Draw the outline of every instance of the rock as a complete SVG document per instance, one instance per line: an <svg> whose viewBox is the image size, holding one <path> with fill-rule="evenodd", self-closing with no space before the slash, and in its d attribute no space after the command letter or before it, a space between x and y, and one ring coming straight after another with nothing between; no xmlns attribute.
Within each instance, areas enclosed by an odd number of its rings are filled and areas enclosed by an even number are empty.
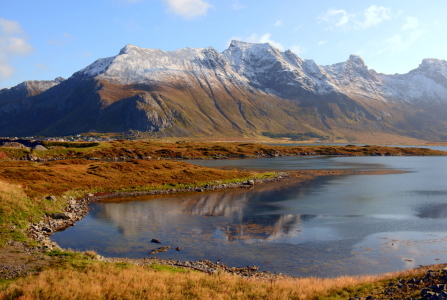
<svg viewBox="0 0 447 300"><path fill-rule="evenodd" d="M48 215L50 218L58 220L59 219L66 220L70 220L72 216L72 214L70 213L54 213L52 214L48 214Z"/></svg>
<svg viewBox="0 0 447 300"><path fill-rule="evenodd" d="M401 284L403 285L399 288L403 291L406 292L408 292L409 288L410 287L406 284Z"/></svg>
<svg viewBox="0 0 447 300"><path fill-rule="evenodd" d="M157 239L152 239L151 242L153 243L157 243L162 244L160 243L162 242Z"/></svg>
<svg viewBox="0 0 447 300"><path fill-rule="evenodd" d="M248 179L247 184L250 185L254 186L255 183L254 180L249 180Z"/></svg>
<svg viewBox="0 0 447 300"><path fill-rule="evenodd" d="M39 159L40 158L31 154L28 154L26 157L27 160L30 161L38 161Z"/></svg>
<svg viewBox="0 0 447 300"><path fill-rule="evenodd" d="M48 196L44 199L49 200L54 202L58 200L57 199L55 196L51 195L49 196Z"/></svg>
<svg viewBox="0 0 447 300"><path fill-rule="evenodd" d="M161 247L153 250L148 253L151 254L156 254L162 252L166 252L169 248L170 250L170 246L163 246L165 247Z"/></svg>
<svg viewBox="0 0 447 300"><path fill-rule="evenodd" d="M180 251L184 248L182 247L176 247L177 252L178 251Z"/></svg>
<svg viewBox="0 0 447 300"><path fill-rule="evenodd" d="M48 149L41 145L37 145L35 146L31 149L38 150L48 150Z"/></svg>
<svg viewBox="0 0 447 300"><path fill-rule="evenodd" d="M422 289L421 292L421 296L423 297L427 295L432 295L436 294L429 289Z"/></svg>
<svg viewBox="0 0 447 300"><path fill-rule="evenodd" d="M447 285L445 284L437 284L432 286L429 288L437 292L445 291L447 289Z"/></svg>
<svg viewBox="0 0 447 300"><path fill-rule="evenodd" d="M51 228L45 227L43 229L42 227L42 232L48 233L52 233L53 231Z"/></svg>
<svg viewBox="0 0 447 300"><path fill-rule="evenodd" d="M17 142L5 142L0 146L3 147L17 148L24 149L29 149L29 148L22 144Z"/></svg>

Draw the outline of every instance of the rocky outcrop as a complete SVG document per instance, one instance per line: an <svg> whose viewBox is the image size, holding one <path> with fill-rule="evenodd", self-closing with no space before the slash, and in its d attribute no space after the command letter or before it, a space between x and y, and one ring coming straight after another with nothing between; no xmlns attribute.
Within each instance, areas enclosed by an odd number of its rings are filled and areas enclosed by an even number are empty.
<svg viewBox="0 0 447 300"><path fill-rule="evenodd" d="M436 270L430 269L420 276L407 279L400 279L396 282L390 282L386 288L376 290L375 293L365 297L353 297L348 300L364 300L387 299L397 299L440 300L447 299L447 269L444 264L444 268Z"/></svg>
<svg viewBox="0 0 447 300"><path fill-rule="evenodd" d="M80 199L75 199L71 197L68 200L68 206L66 207L64 212L47 214L44 219L38 222L39 223L30 224L28 230L28 235L32 238L40 242L42 242L45 247L51 250L59 247L55 243L50 241L48 237L52 235L54 232L59 231L71 226L74 226L76 221L81 220L85 214L87 214L90 209L88 205L91 201L89 197L87 197ZM57 199L53 196L46 197L52 201L57 201Z"/></svg>

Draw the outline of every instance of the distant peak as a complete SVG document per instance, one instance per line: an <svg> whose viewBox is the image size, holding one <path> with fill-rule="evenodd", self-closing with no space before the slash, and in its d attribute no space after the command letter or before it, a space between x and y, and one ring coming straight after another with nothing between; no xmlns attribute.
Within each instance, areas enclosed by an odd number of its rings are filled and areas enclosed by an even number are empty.
<svg viewBox="0 0 447 300"><path fill-rule="evenodd" d="M140 47L130 44L127 44L126 46L121 49L119 54L121 55L122 54L127 54L131 51L135 49L140 49Z"/></svg>
<svg viewBox="0 0 447 300"><path fill-rule="evenodd" d="M229 48L236 48L247 49L255 47L257 48L261 47L262 48L274 48L273 46L268 43L253 43L242 41L236 40L232 40L230 44Z"/></svg>
<svg viewBox="0 0 447 300"><path fill-rule="evenodd" d="M430 64L440 62L441 60L433 58L427 58L422 60L422 64Z"/></svg>
<svg viewBox="0 0 447 300"><path fill-rule="evenodd" d="M446 64L446 61L438 59L432 58L425 58L427 59L423 59L422 62L419 67L427 67L435 65L442 65Z"/></svg>
<svg viewBox="0 0 447 300"><path fill-rule="evenodd" d="M252 44L247 42L236 40L232 40L230 43L230 47L234 47L249 46Z"/></svg>
<svg viewBox="0 0 447 300"><path fill-rule="evenodd" d="M364 62L364 61L361 56L357 55L355 55L351 54L348 60L348 62L354 63L356 65L360 67L367 67Z"/></svg>

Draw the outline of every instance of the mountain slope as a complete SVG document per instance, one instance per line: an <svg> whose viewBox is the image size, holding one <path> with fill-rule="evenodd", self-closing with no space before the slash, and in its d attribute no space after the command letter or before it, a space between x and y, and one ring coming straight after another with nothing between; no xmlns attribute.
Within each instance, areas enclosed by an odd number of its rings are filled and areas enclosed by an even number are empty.
<svg viewBox="0 0 447 300"><path fill-rule="evenodd" d="M227 136L257 135L263 132L286 133L294 132L301 133L309 132L343 138L355 137L363 133L379 133L435 140L447 140L447 124L444 120L447 112L447 62L434 59L425 59L418 68L406 74L386 75L368 69L361 57L353 55L345 62L327 66L318 66L311 60L304 60L290 51L282 52L268 44L255 44L233 41L227 50L220 54L213 48L185 48L169 52L127 45L114 57L100 59L74 74L68 79L40 93L30 94L13 94L0 89L0 135L64 135L90 131L107 132L120 132L130 130L150 132L160 136L196 136L200 135Z"/></svg>

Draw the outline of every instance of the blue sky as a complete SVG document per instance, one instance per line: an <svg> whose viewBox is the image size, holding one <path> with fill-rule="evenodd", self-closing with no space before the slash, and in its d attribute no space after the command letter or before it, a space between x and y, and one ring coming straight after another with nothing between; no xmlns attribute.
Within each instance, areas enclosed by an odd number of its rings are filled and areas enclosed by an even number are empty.
<svg viewBox="0 0 447 300"><path fill-rule="evenodd" d="M278 0L272 1L250 0L91 0L64 1L0 0L0 88L10 87L26 80L48 80L60 76L66 78L99 58L116 55L127 44L132 44L145 48L156 48L168 51L186 47L213 47L220 52L226 48L231 38L251 42L268 42L282 50L290 49L302 58L312 59L321 66L346 61L351 53L362 56L369 68L385 74L404 73L418 67L423 58L447 59L447 1L441 0L414 1L410 0L374 1L359 0L319 1Z"/></svg>

